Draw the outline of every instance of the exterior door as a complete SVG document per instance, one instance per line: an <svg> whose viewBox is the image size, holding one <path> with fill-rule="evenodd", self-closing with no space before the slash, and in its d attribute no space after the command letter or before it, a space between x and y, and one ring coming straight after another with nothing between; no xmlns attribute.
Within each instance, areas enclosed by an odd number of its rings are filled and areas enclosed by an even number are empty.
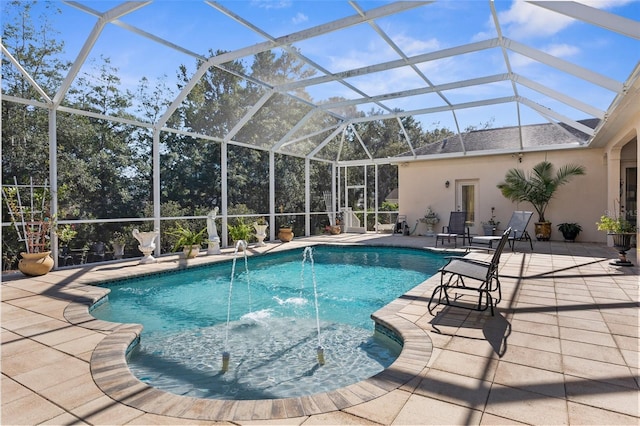
<svg viewBox="0 0 640 426"><path fill-rule="evenodd" d="M456 181L456 211L466 211L466 224L469 226L471 233L477 233L475 228L476 222L477 191L477 181L473 180Z"/></svg>
<svg viewBox="0 0 640 426"><path fill-rule="evenodd" d="M621 191L622 191L621 201L622 199L621 207L621 213L625 219L635 226L637 225L637 214L638 210L637 203L637 166L632 167L623 167L623 178Z"/></svg>

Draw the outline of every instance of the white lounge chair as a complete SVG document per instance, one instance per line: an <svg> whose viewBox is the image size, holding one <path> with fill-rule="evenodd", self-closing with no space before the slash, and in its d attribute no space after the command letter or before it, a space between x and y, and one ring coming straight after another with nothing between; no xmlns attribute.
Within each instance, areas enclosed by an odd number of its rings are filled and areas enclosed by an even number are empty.
<svg viewBox="0 0 640 426"><path fill-rule="evenodd" d="M526 229L534 212L530 211L514 211L510 220L507 226L511 231L508 240L510 246L513 252L515 249L515 241L529 241L530 243L531 249L533 249L532 239ZM498 241L503 237L500 236L473 236L471 240L471 245L481 244L486 245L491 249L493 242Z"/></svg>

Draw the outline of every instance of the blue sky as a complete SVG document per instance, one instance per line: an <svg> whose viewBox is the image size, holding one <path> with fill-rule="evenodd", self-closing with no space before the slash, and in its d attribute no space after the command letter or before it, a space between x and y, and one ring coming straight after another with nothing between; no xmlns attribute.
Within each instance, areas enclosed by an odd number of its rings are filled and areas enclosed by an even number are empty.
<svg viewBox="0 0 640 426"><path fill-rule="evenodd" d="M640 41L562 16L520 1L495 1L504 36L623 82L640 59ZM409 56L417 55L496 37L488 1L440 1L379 20L375 23ZM123 17L122 21L204 56L209 49L233 50L266 40L202 1L182 0L159 0ZM166 74L170 87L174 87L174 80L179 64L185 64L191 72L195 71L195 60L187 55L157 44L116 26L108 24L89 57L109 56L125 87L134 87L143 75L152 80ZM219 2L227 9L249 21L275 38L357 13L346 1L247 0ZM333 73L398 59L397 53L368 25L359 25L294 44L308 57ZM514 53L508 55L514 72L604 110L608 107L614 96L611 92ZM417 66L434 85L507 72L501 49L490 50L424 63ZM424 86L424 81L408 68L401 68L347 80L370 96ZM96 21L94 17L58 1L63 13L53 21L66 43L68 58L74 60ZM483 97L511 96L513 92L509 81L447 91L447 98L454 103L471 101ZM481 113L475 109L460 111L461 127L476 125L493 116L497 126L511 124L515 118L513 108L500 104ZM640 21L640 2L624 0L582 1L620 16ZM308 88L315 101L337 95L350 99L361 97L340 83L332 82ZM431 94L389 101L385 105L406 110L441 105L443 99ZM523 96L577 118L582 114L523 87ZM451 114L445 113L419 118L425 123L437 122L452 127ZM101 13L121 3L110 1L80 1ZM365 11L387 4L383 1L361 1L356 4ZM545 121L538 114L525 111L531 122ZM367 110L374 105L365 104L360 109Z"/></svg>

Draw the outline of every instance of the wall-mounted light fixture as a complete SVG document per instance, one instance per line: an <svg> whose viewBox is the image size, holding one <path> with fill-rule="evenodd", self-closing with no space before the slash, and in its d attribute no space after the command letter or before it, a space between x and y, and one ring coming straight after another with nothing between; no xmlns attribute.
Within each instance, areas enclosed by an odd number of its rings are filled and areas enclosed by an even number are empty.
<svg viewBox="0 0 640 426"><path fill-rule="evenodd" d="M521 163L523 158L523 153L519 153L518 155L518 159L519 163Z"/></svg>
<svg viewBox="0 0 640 426"><path fill-rule="evenodd" d="M450 184L451 183L447 180L445 183L445 187L448 188L449 188Z"/></svg>

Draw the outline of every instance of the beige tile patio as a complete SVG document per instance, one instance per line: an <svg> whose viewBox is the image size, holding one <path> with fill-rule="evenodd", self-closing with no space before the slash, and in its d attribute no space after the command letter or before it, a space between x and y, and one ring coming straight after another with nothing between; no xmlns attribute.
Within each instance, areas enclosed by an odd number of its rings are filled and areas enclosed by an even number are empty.
<svg viewBox="0 0 640 426"><path fill-rule="evenodd" d="M458 424L460 425L479 424L482 412L451 403L414 394L408 400L398 415L391 424L394 425L419 425Z"/></svg>
<svg viewBox="0 0 640 426"><path fill-rule="evenodd" d="M560 353L551 352L513 345L509 345L504 355L499 360L516 364L525 365L534 368L542 368L549 371L562 372L562 357Z"/></svg>
<svg viewBox="0 0 640 426"><path fill-rule="evenodd" d="M640 418L640 412L637 388L630 392L629 388L618 386L612 384L589 380L574 378L567 378L566 383L567 400L593 407L599 408L613 412L612 417L617 417L613 413L617 413L636 417L636 423Z"/></svg>
<svg viewBox="0 0 640 426"><path fill-rule="evenodd" d="M564 378L563 374L542 369L501 361L498 366L495 374L494 383L499 384L513 388L516 388L557 398L565 398L564 383Z"/></svg>
<svg viewBox="0 0 640 426"><path fill-rule="evenodd" d="M518 422L514 420L501 417L488 413L483 413L480 425L494 426L501 425L525 425L525 423Z"/></svg>
<svg viewBox="0 0 640 426"><path fill-rule="evenodd" d="M482 357L454 351L444 350L430 366L434 369L453 373L484 380L493 380L496 368L498 363L497 359L490 357Z"/></svg>
<svg viewBox="0 0 640 426"><path fill-rule="evenodd" d="M543 351L561 353L560 340L561 339L536 335L524 332L513 331L508 338L509 345L522 346L520 347L535 349Z"/></svg>
<svg viewBox="0 0 640 426"><path fill-rule="evenodd" d="M491 382L474 378L431 369L416 389L415 394L421 395L476 409L482 410L486 402Z"/></svg>
<svg viewBox="0 0 640 426"><path fill-rule="evenodd" d="M629 369L627 366L613 364L571 356L563 355L564 370L565 374L581 378L600 381L633 389L637 388L637 384L633 378Z"/></svg>
<svg viewBox="0 0 640 426"><path fill-rule="evenodd" d="M153 394L136 394L139 401L150 399L147 411L124 406L105 395L94 383L87 367L93 348L112 332L95 332L83 327L106 326L97 321L70 328L61 316L61 307L77 296L92 301L101 291L78 284L101 277L129 275L134 268L92 267L93 272L75 270L57 271L36 279L15 278L3 284L2 323L2 424L224 424L228 422L197 419L234 419L234 424L412 424L638 424L638 345L638 307L631 295L639 295L637 272L613 270L602 266L597 255L561 256L555 254L505 253L502 272L504 298L495 315L437 307L444 313L434 317L425 310L433 283L410 293L419 300L391 303L390 317L396 307L405 311L401 316L427 332L433 346L431 355L420 355L429 365L398 390L386 383L390 392L368 402L351 404L369 391L366 387L332 393L333 402L327 395L289 401L263 401L241 405L231 401L217 405L191 398L179 399L190 403L177 403L170 397L153 399ZM109 386L124 396L127 373L113 375L108 368L118 357L104 358L98 373L112 378ZM568 253L572 250L603 250L597 245L536 243L536 249ZM76 306L67 313L77 321L86 315L86 306ZM171 261L143 269L173 269L178 263ZM345 241L366 241L367 235L344 235ZM423 239L410 237L397 240L424 246ZM523 258L525 278L516 280ZM127 344L119 339L114 347L122 352ZM24 414L25 407L38 407L33 413ZM272 420L254 420L270 413ZM318 414L304 415L305 410L314 410ZM38 294L45 291L59 299ZM608 296L608 288L620 288ZM595 276L586 280L579 273ZM191 418L171 417L185 414Z"/></svg>
<svg viewBox="0 0 640 426"><path fill-rule="evenodd" d="M578 425L633 425L638 426L638 418L633 416L626 415L599 408L592 407L587 405L579 404L572 402L568 402L569 414L570 423Z"/></svg>
<svg viewBox="0 0 640 426"><path fill-rule="evenodd" d="M1 377L1 389L0 393L1 399L2 404L6 404L15 400L22 398L31 394L31 391L22 385L16 382L3 374Z"/></svg>
<svg viewBox="0 0 640 426"><path fill-rule="evenodd" d="M380 424L365 418L359 417L340 411L332 412L314 415L303 423L305 425L378 425Z"/></svg>
<svg viewBox="0 0 640 426"><path fill-rule="evenodd" d="M38 395L31 392L30 394L2 405L2 410L0 421L3 425L29 425L42 423L65 413L63 409L55 405Z"/></svg>
<svg viewBox="0 0 640 426"><path fill-rule="evenodd" d="M90 375L86 374L82 374L68 379L59 381L54 385L43 389L39 392L46 398L60 406L63 406L68 409L72 409L89 402L102 397L104 394L95 384Z"/></svg>
<svg viewBox="0 0 640 426"><path fill-rule="evenodd" d="M625 365L625 360L620 350L616 347L601 346L601 345L562 340L561 342L563 354L607 363Z"/></svg>
<svg viewBox="0 0 640 426"><path fill-rule="evenodd" d="M6 356L3 353L2 362L2 372L14 378L21 374L26 373L45 366L52 365L62 362L67 359L66 355L60 352L34 342L32 343L27 343L27 347L31 346L34 349L30 351L24 351L24 348L21 344L21 349L19 353Z"/></svg>
<svg viewBox="0 0 640 426"><path fill-rule="evenodd" d="M23 373L14 376L15 380L35 391L41 391L47 388L80 376L89 374L89 367L88 363L66 355L65 357L56 362L65 367L53 369L48 365L44 365L39 368L35 368Z"/></svg>
<svg viewBox="0 0 640 426"><path fill-rule="evenodd" d="M568 424L569 422L566 404L564 399L546 397L540 394L520 389L503 386L498 384L494 384L491 389L485 411L487 413L529 424L543 424L547 425Z"/></svg>
<svg viewBox="0 0 640 426"><path fill-rule="evenodd" d="M145 413L122 404L117 403L107 396L103 396L89 402L69 410L73 414L91 424L98 425L106 425L125 424L143 415Z"/></svg>
<svg viewBox="0 0 640 426"><path fill-rule="evenodd" d="M345 409L344 411L359 417L368 419L381 424L391 424L411 395L411 393L400 390L395 390L371 401Z"/></svg>

